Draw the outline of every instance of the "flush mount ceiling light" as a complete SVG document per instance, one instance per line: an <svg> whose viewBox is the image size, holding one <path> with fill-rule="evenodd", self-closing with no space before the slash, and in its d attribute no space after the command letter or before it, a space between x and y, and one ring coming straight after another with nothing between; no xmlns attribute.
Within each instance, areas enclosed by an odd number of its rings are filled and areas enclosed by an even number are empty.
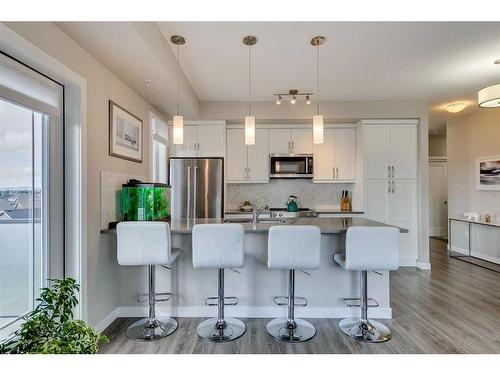
<svg viewBox="0 0 500 375"><path fill-rule="evenodd" d="M245 117L245 145L255 145L255 116L251 116L251 47L257 43L257 37L249 35L244 37L243 43L249 47L248 51L248 116Z"/></svg>
<svg viewBox="0 0 500 375"><path fill-rule="evenodd" d="M171 42L177 46L177 69L176 76L177 74L176 91L176 114L173 118L173 138L172 140L173 144L183 144L183 116L179 114L179 76L180 60L179 47L185 44L185 38L179 35L172 35L171 38Z"/></svg>
<svg viewBox="0 0 500 375"><path fill-rule="evenodd" d="M273 95L278 98L275 102L277 105L281 105L283 100L289 99L290 104L296 104L299 99L300 101L303 97L306 104L310 104L312 102L311 101L310 97L313 96L313 93L302 93L300 92L296 89L290 89L288 93L277 93Z"/></svg>
<svg viewBox="0 0 500 375"><path fill-rule="evenodd" d="M324 126L323 122L323 115L320 114L320 104L319 100L320 96L319 83L320 72L319 57L319 46L325 43L325 37L321 36L317 36L311 39L311 45L316 46L317 71L317 98L316 102L317 110L317 114L313 118L313 142L316 144L322 144L324 140L323 139L323 130Z"/></svg>
<svg viewBox="0 0 500 375"><path fill-rule="evenodd" d="M478 106L482 108L496 108L500 107L500 84L494 84L496 85L489 86L479 90L478 95ZM500 65L500 59L497 59L493 64Z"/></svg>
<svg viewBox="0 0 500 375"><path fill-rule="evenodd" d="M446 106L446 111L450 112L451 113L457 113L465 109L466 105L465 103L451 103Z"/></svg>

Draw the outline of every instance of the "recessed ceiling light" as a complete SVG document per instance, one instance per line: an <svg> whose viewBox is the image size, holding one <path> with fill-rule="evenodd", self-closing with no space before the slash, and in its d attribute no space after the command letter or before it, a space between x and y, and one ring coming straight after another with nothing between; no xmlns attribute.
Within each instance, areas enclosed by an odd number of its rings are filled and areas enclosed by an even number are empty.
<svg viewBox="0 0 500 375"><path fill-rule="evenodd" d="M446 110L451 113L457 113L463 110L466 106L466 104L464 103L451 103L446 106Z"/></svg>
<svg viewBox="0 0 500 375"><path fill-rule="evenodd" d="M150 86L152 82L151 81L150 79L146 79L145 81L144 79L144 83L148 86Z"/></svg>

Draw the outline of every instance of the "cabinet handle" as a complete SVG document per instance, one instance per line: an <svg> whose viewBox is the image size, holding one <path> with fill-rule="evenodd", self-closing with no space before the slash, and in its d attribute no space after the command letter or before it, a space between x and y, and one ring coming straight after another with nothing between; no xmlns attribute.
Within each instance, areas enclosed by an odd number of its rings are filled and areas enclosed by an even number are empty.
<svg viewBox="0 0 500 375"><path fill-rule="evenodd" d="M334 178L335 180L335 167L332 167L333 180Z"/></svg>
<svg viewBox="0 0 500 375"><path fill-rule="evenodd" d="M388 193L391 193L391 181L388 181Z"/></svg>
<svg viewBox="0 0 500 375"><path fill-rule="evenodd" d="M340 178L338 176L338 167L336 167L336 179Z"/></svg>
<svg viewBox="0 0 500 375"><path fill-rule="evenodd" d="M392 193L396 192L395 191L395 184L393 179L392 181Z"/></svg>
<svg viewBox="0 0 500 375"><path fill-rule="evenodd" d="M391 178L391 169L389 165L387 168L388 170L387 169L388 176L387 174L388 178Z"/></svg>
<svg viewBox="0 0 500 375"><path fill-rule="evenodd" d="M392 178L395 178L395 175L394 166L392 166Z"/></svg>
<svg viewBox="0 0 500 375"><path fill-rule="evenodd" d="M292 141L292 153L294 153L294 141Z"/></svg>

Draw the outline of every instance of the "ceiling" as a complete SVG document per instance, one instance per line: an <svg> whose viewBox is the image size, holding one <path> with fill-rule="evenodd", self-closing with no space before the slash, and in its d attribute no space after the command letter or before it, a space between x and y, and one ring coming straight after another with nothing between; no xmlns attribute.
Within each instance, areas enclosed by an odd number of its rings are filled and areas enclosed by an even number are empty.
<svg viewBox="0 0 500 375"><path fill-rule="evenodd" d="M186 44L181 47L181 67L195 95L202 101L245 101L248 97L248 47L242 44L242 37L250 34L258 37L258 42L252 49L252 96L254 100L271 101L274 93L296 88L302 91L316 92L316 52L309 40L316 35L324 35L327 41L320 49L320 92L322 100L421 100L430 102L430 123L432 129L441 129L449 115L443 110L445 103L464 101L470 104L468 111L474 110L477 90L500 81L500 66L492 63L500 57L500 23L474 22L441 22L435 23L411 22L158 22L158 27L164 37L164 42L175 56L175 47L169 40L172 34L182 34L186 39ZM107 61L115 71L131 74L130 70L143 69L142 75L135 71L132 87L140 92L145 92L143 79L152 79L154 85L156 77L145 77L152 63L146 59L139 59L133 68L127 66L127 59L112 59L117 44L103 36L110 33L109 23L94 24L75 22L60 26L98 59ZM127 46L136 43L136 38L127 38ZM140 38L142 43L148 43L144 35ZM153 71L159 72L157 65Z"/></svg>

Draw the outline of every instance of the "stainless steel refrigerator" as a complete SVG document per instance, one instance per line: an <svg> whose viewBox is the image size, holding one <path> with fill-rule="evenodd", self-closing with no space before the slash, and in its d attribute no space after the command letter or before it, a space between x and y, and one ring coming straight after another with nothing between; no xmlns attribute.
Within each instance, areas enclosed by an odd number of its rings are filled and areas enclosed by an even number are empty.
<svg viewBox="0 0 500 375"><path fill-rule="evenodd" d="M171 217L176 219L181 218L223 218L223 177L224 175L222 158L170 158L169 169L169 183L171 186Z"/></svg>

